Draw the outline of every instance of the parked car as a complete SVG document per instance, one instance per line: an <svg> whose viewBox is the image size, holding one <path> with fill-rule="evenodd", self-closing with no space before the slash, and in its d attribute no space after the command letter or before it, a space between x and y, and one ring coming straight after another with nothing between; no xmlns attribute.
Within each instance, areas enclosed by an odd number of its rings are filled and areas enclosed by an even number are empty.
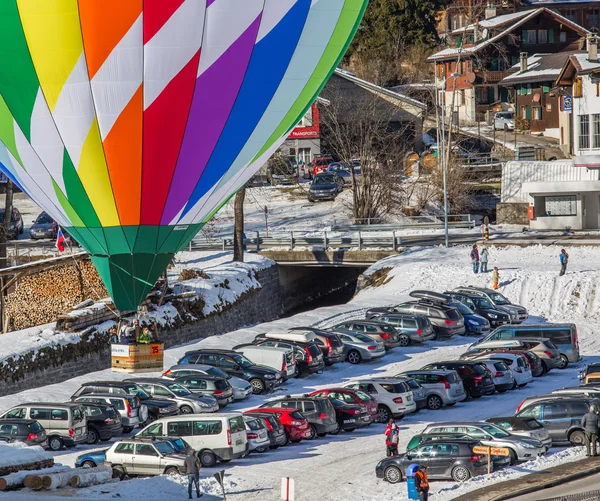
<svg viewBox="0 0 600 501"><path fill-rule="evenodd" d="M503 360L493 360L477 360L486 365L487 369L490 371L495 388L498 393L502 393L515 388L515 380L511 370L509 368Z"/></svg>
<svg viewBox="0 0 600 501"><path fill-rule="evenodd" d="M306 418L297 408L268 408L263 407L256 409L252 409L245 411L246 415L250 414L252 415L256 413L260 415L265 414L270 414L277 418L278 420L284 428L288 441L294 443L298 443L303 439L313 436L313 431L309 426L308 420Z"/></svg>
<svg viewBox="0 0 600 501"><path fill-rule="evenodd" d="M264 366L255 364L239 353L232 350L207 349L196 350L188 352L178 361L178 364L195 363L214 366L233 376L248 380L252 386L255 394L265 393L274 388L280 386L283 382L283 372Z"/></svg>
<svg viewBox="0 0 600 501"><path fill-rule="evenodd" d="M504 447L509 449L511 461L511 465L519 461L526 461L537 457L544 454L546 451L540 440L525 438L511 434L504 430L490 423L481 422L457 421L458 422L434 423L429 424L421 433L426 434L455 433L462 433L480 441L482 445L496 447Z"/></svg>
<svg viewBox="0 0 600 501"><path fill-rule="evenodd" d="M29 445L36 445L45 448L48 446L48 442L46 432L43 426L37 421L32 419L10 418L3 418L0 422L0 442L12 443L19 442Z"/></svg>
<svg viewBox="0 0 600 501"><path fill-rule="evenodd" d="M79 455L76 459L74 464L76 468L94 468L103 465L105 461L105 457L107 449L101 449L103 450L92 451L88 451L83 454Z"/></svg>
<svg viewBox="0 0 600 501"><path fill-rule="evenodd" d="M24 225L22 217L19 210L13 207L12 212L11 220L7 236L10 239L18 239L18 235L23 234L24 230ZM0 224L2 224L4 217L5 209L0 209Z"/></svg>
<svg viewBox="0 0 600 501"><path fill-rule="evenodd" d="M233 391L233 396L234 400L243 400L252 394L252 385L246 380L236 377L230 375L218 368L213 366L193 363L187 363L179 365L175 365L171 367L163 373L162 377L168 379L174 380L181 376L185 376L195 374L202 374L225 378L231 386Z"/></svg>
<svg viewBox="0 0 600 501"><path fill-rule="evenodd" d="M490 322L484 317L476 313L467 306L459 301L450 301L446 303L448 306L456 308L464 318L465 327L466 329L465 334L472 335L487 335L490 330Z"/></svg>
<svg viewBox="0 0 600 501"><path fill-rule="evenodd" d="M171 400L157 399L152 398L149 394L138 385L130 382L116 381L93 381L84 383L71 397L72 401L81 396L86 396L99 394L106 395L126 396L127 395L137 397L141 402L142 406L140 410L142 417L146 414L147 418L140 424L163 417L176 415L180 412L176 402ZM132 417L136 411L132 409ZM147 412L143 412L145 407Z"/></svg>
<svg viewBox="0 0 600 501"><path fill-rule="evenodd" d="M266 452L270 447L270 440L266 426L260 417L253 417L249 415L244 415L244 420L246 428L246 434L249 446L249 452L255 451L261 453Z"/></svg>
<svg viewBox="0 0 600 501"><path fill-rule="evenodd" d="M587 364L585 368L579 372L578 376L579 380L587 384L592 383L600 383L600 363L590 363L592 364ZM587 381L587 379L597 378L599 379L596 381Z"/></svg>
<svg viewBox="0 0 600 501"><path fill-rule="evenodd" d="M491 374L485 365L479 362L463 361L445 361L429 364L422 368L425 370L453 370L457 372L461 378L466 392L469 398L478 398L484 395L488 395L495 392L495 388Z"/></svg>
<svg viewBox="0 0 600 501"><path fill-rule="evenodd" d="M378 405L376 400L366 393L362 391L348 388L333 387L315 391L309 394L309 396L318 397L327 397L343 401L344 403L358 405L364 405L367 409L371 422L376 422L378 417Z"/></svg>
<svg viewBox="0 0 600 501"><path fill-rule="evenodd" d="M470 287L460 287L455 290L461 292L465 292L470 295L484 298L491 302L496 308L506 312L510 315L510 320L511 324L520 324L527 320L529 315L527 309L522 306L513 304L503 295L499 292L493 289L469 286Z"/></svg>
<svg viewBox="0 0 600 501"><path fill-rule="evenodd" d="M342 385L343 387L350 388L362 391L366 393L376 400L378 404L378 417L377 421L381 423L387 423L391 417L399 419L417 410L413 397L412 391L407 383L391 378L368 378L349 382Z"/></svg>
<svg viewBox="0 0 600 501"><path fill-rule="evenodd" d="M129 395L124 395L93 393L95 394L89 394L75 398L74 401L84 404L89 403L105 404L110 405L120 414L123 433L129 433L135 428L145 423L148 418L148 410L145 405L141 404L141 400L137 396Z"/></svg>
<svg viewBox="0 0 600 501"><path fill-rule="evenodd" d="M313 203L320 200L334 200L343 189L343 180L335 173L322 172L316 175L313 179L308 192L308 200Z"/></svg>
<svg viewBox="0 0 600 501"><path fill-rule="evenodd" d="M599 408L600 400L581 395L561 395L551 394L527 397L518 407L515 416L523 418L533 418L540 422L548 431L553 443L569 443L575 446L584 446L585 437L581 422L582 416L588 412L591 405Z"/></svg>
<svg viewBox="0 0 600 501"><path fill-rule="evenodd" d="M160 400L175 401L181 414L185 414L215 412L219 411L219 405L214 396L193 393L184 386L177 382L158 378L138 378L126 379L125 382L130 382L135 383L155 399Z"/></svg>
<svg viewBox="0 0 600 501"><path fill-rule="evenodd" d="M335 161L331 156L319 156L314 158L312 163L313 165L313 169L311 178L313 178L323 171L326 171L329 165Z"/></svg>
<svg viewBox="0 0 600 501"><path fill-rule="evenodd" d="M272 156L267 163L267 181L273 186L287 184L296 184L298 174L296 168L288 158L277 156Z"/></svg>
<svg viewBox="0 0 600 501"><path fill-rule="evenodd" d="M441 409L443 405L450 406L466 399L467 395L462 380L456 371L452 370L422 370L408 371L397 375L400 377L409 377L414 379L424 389L427 409L435 410Z"/></svg>
<svg viewBox="0 0 600 501"><path fill-rule="evenodd" d="M122 479L126 476L145 475L172 475L176 474L181 475L186 474L185 455L177 453L168 441L154 440L125 439L114 443L105 453L105 464L110 465L113 471L113 477Z"/></svg>
<svg viewBox="0 0 600 501"><path fill-rule="evenodd" d="M222 377L200 374L192 374L179 377L174 381L183 386L194 394L199 395L212 396L215 400L221 409L234 401L233 394L233 390L228 380Z"/></svg>
<svg viewBox="0 0 600 501"><path fill-rule="evenodd" d="M36 402L34 403L24 403L12 408L0 416L0 420L28 419L37 421L45 430L48 441L48 447L53 451L59 451L64 447L71 448L86 442L88 437L86 416L80 403L64 403Z"/></svg>
<svg viewBox="0 0 600 501"><path fill-rule="evenodd" d="M401 336L397 329L391 325L383 322L354 320L339 324L331 328L332 331L340 332L361 333L369 337L373 340L382 343L387 351L388 350L402 345ZM403 344L405 346L411 343L408 337L408 341Z"/></svg>
<svg viewBox="0 0 600 501"><path fill-rule="evenodd" d="M369 426L372 423L366 406L364 405L348 403L341 400L329 397L319 397L322 398L327 398L331 403L335 410L336 418L338 425L338 429L331 434L337 434L341 430L348 432L352 432L358 428Z"/></svg>
<svg viewBox="0 0 600 501"><path fill-rule="evenodd" d="M583 395L591 398L600 399L600 385L596 384L590 384L586 385L583 385L571 387L567 387L559 389L553 391L551 393L559 396L566 395Z"/></svg>
<svg viewBox="0 0 600 501"><path fill-rule="evenodd" d="M324 436L329 433L337 433L339 429L336 419L336 413L334 407L328 399L312 397L308 395L300 396L287 395L287 396L268 401L261 405L260 408L264 407L273 409L278 408L294 408L301 412L304 417L308 420L310 432L304 438L311 440L319 436Z"/></svg>
<svg viewBox="0 0 600 501"><path fill-rule="evenodd" d="M245 425L242 415L238 413L218 413L216 414L207 414L185 415L163 418L150 424L136 434L136 437L155 437L160 436L179 437L185 440L196 452L203 467L214 467L218 461L226 462L246 456L248 452L248 446Z"/></svg>
<svg viewBox="0 0 600 501"><path fill-rule="evenodd" d="M400 346L408 346L414 342L419 343L436 339L437 335L431 322L427 316L421 315L416 315L409 313L387 313L373 317L373 320L379 322L391 325L399 332L399 336ZM412 307L404 306L404 310L408 312L412 311Z"/></svg>
<svg viewBox="0 0 600 501"><path fill-rule="evenodd" d="M334 173L341 177L342 181L346 184L352 184L352 175L350 166L344 162L334 162L328 165L327 172Z"/></svg>
<svg viewBox="0 0 600 501"><path fill-rule="evenodd" d="M408 384L413 394L413 399L417 407L417 411L427 407L427 399L425 390L414 378L406 376L395 376L395 378L400 379Z"/></svg>
<svg viewBox="0 0 600 501"><path fill-rule="evenodd" d="M521 354L505 352L490 352L479 356L473 359L477 361L494 360L499 360L505 363L512 372L515 383L514 388L526 386L533 378L531 368L527 358Z"/></svg>
<svg viewBox="0 0 600 501"><path fill-rule="evenodd" d="M315 344L321 349L326 367L344 361L346 357L345 356L343 343L338 334L334 332L330 332L310 327L294 327L289 329L291 333L298 331L311 332L315 335L314 340Z"/></svg>
<svg viewBox="0 0 600 501"><path fill-rule="evenodd" d="M368 361L383 357L386 353L386 351L383 344L375 341L371 338L359 332L350 332L344 333L340 331L339 335L343 343L344 354L346 358L346 360L352 364L357 364L363 361Z"/></svg>
<svg viewBox="0 0 600 501"><path fill-rule="evenodd" d="M510 314L497 308L488 300L484 298L462 292L453 291L449 291L444 293L444 294L463 304L480 316L489 321L491 327L498 327L498 326L510 323Z"/></svg>
<svg viewBox="0 0 600 501"><path fill-rule="evenodd" d="M295 331L297 332L284 331L282 332L272 332L257 335L252 344L288 348L293 349L298 367L301 374L308 374L321 373L324 369L325 365L323 355L319 347L316 345L314 333Z"/></svg>
<svg viewBox="0 0 600 501"><path fill-rule="evenodd" d="M58 226L51 216L46 213L47 212L42 212L33 222L32 226L30 228L30 238L35 240L36 239L53 239L57 237Z"/></svg>
<svg viewBox="0 0 600 501"><path fill-rule="evenodd" d="M101 441L106 441L119 436L123 433L123 428L120 415L116 409L112 405L103 403L97 403L83 402L80 404L83 409L87 419L88 436L86 444L95 444Z"/></svg>
<svg viewBox="0 0 600 501"><path fill-rule="evenodd" d="M515 129L515 116L513 112L496 112L494 116L494 121L493 126L495 130L503 130L506 132Z"/></svg>
<svg viewBox="0 0 600 501"><path fill-rule="evenodd" d="M250 343L236 346L232 350L241 353L252 362L259 365L270 367L276 370L281 370L286 381L288 378L295 377L298 373L294 351L292 348L275 347L263 345L257 345Z"/></svg>
<svg viewBox="0 0 600 501"><path fill-rule="evenodd" d="M489 422L503 429L512 434L538 440L543 444L547 452L552 446L552 439L549 433L540 422L533 418L523 418L511 416L512 417L493 417L486 420L486 422Z"/></svg>
<svg viewBox="0 0 600 501"><path fill-rule="evenodd" d="M415 448L403 454L383 459L376 465L376 476L394 484L400 482L405 479L405 472L410 465L416 463L427 468L427 477L432 480L452 480L456 482L463 482L473 477L487 473L487 457L473 452L474 447L480 445L478 441L473 439L456 439L427 441Z"/></svg>
<svg viewBox="0 0 600 501"><path fill-rule="evenodd" d="M270 441L270 449L276 449L280 446L284 446L288 444L288 438L283 426L274 414L266 413L262 414L258 413L252 413L251 416L262 419L266 427ZM248 415L245 412L244 415Z"/></svg>

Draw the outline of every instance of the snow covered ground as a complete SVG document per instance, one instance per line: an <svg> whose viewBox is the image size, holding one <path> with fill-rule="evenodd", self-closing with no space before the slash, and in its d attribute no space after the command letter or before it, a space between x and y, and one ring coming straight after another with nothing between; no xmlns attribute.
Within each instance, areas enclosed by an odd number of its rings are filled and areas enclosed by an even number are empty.
<svg viewBox="0 0 600 501"><path fill-rule="evenodd" d="M280 478L288 475L296 480L296 499L331 501L387 501L407 499L405 484L391 485L375 478L374 468L385 452L382 424L365 429L309 441L230 463L225 467L228 499L271 501L279 500ZM501 291L514 301L527 307L532 315L530 322L562 321L578 324L581 351L587 361L599 361L596 333L600 327L599 311L600 299L595 291L600 278L600 249L581 247L571 249L568 275L558 278L558 256L560 248L535 246L526 248L508 247L490 250L490 265L500 267ZM361 316L367 306L391 304L403 301L415 288L442 291L465 284L490 285L490 275L472 275L468 247L409 249L403 254L379 262L374 268L393 267L388 284L375 289L364 290L346 305L318 309L266 324L250 327L166 351L165 366L172 364L190 347L209 346L229 347L252 338L259 332L326 321L332 317ZM392 375L407 370L419 368L435 360L458 358L475 339L459 338L448 342L436 342L394 350L378 362L358 365L341 364L306 379L290 380L280 392L298 393L370 375ZM563 371L553 371L522 389L469 402L464 402L437 412L427 410L408 416L400 422L402 450L413 435L422 430L428 423L443 420L484 419L491 416L511 415L526 396L549 392L556 388L577 384L578 367L573 365ZM457 485L452 482L432 482L432 499L446 501L487 484L580 458L583 454L582 449L552 449L550 456ZM68 498L83 497L93 500L117 496L133 500L184 497L186 492L182 481L161 478L131 481L69 492ZM61 383L0 398L0 412L24 401L47 400L67 400L85 379L119 379L125 376L106 370ZM51 495L40 493L0 493L0 500L25 500L56 499L59 492ZM218 486L211 476L217 469L203 469L203 486L211 495L208 499L220 499ZM71 465L82 451L93 447L86 446L57 454L56 461ZM228 410L240 410L258 405L269 398L252 396L248 401L232 405Z"/></svg>

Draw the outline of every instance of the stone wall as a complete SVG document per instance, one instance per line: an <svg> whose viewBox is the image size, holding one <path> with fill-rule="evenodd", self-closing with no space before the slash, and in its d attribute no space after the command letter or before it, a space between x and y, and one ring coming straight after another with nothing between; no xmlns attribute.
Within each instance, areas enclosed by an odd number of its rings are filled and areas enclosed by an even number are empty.
<svg viewBox="0 0 600 501"><path fill-rule="evenodd" d="M0 365L0 397L40 386L40 380L44 385L59 383L74 377L109 368L111 363L109 346L107 335L83 334L80 342L44 348L17 361L10 359L4 365ZM242 295L236 303L225 307L220 312L194 322L184 324L175 329L161 331L161 339L167 348L192 341L235 330L247 325L270 321L279 317L282 312L282 297L277 266L257 271L257 278L261 285L261 289L253 289Z"/></svg>
<svg viewBox="0 0 600 501"><path fill-rule="evenodd" d="M496 218L498 224L517 224L529 227L529 222L527 212L529 204L527 203L498 203L496 207Z"/></svg>

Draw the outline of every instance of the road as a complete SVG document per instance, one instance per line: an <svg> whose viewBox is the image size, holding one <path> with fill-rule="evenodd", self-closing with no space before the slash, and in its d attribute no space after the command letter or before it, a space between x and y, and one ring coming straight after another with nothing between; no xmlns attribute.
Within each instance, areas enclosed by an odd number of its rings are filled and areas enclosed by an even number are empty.
<svg viewBox="0 0 600 501"><path fill-rule="evenodd" d="M511 498L511 501L542 501L564 496L600 490L600 473L592 476L578 480L574 482L558 486L557 487L514 498ZM595 498L589 498L592 499L599 499L600 497Z"/></svg>

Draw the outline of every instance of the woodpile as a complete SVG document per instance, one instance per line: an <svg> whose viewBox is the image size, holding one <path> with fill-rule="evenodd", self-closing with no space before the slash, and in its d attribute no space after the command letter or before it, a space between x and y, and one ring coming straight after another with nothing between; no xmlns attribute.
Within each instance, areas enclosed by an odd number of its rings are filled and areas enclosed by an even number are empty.
<svg viewBox="0 0 600 501"><path fill-rule="evenodd" d="M107 297L108 293L91 261L81 261L77 263L69 264L27 276L19 280L14 291L10 292L6 301L6 308L8 319L9 331L13 331L53 322L59 314L70 310L75 306L87 299L92 298L97 299Z"/></svg>
<svg viewBox="0 0 600 501"><path fill-rule="evenodd" d="M15 489L26 487L32 490L53 490L67 486L80 488L105 483L111 481L112 477L112 467L105 465L94 468L82 468L76 469L60 465L55 467L28 472L21 472L13 473L0 479L0 491Z"/></svg>

